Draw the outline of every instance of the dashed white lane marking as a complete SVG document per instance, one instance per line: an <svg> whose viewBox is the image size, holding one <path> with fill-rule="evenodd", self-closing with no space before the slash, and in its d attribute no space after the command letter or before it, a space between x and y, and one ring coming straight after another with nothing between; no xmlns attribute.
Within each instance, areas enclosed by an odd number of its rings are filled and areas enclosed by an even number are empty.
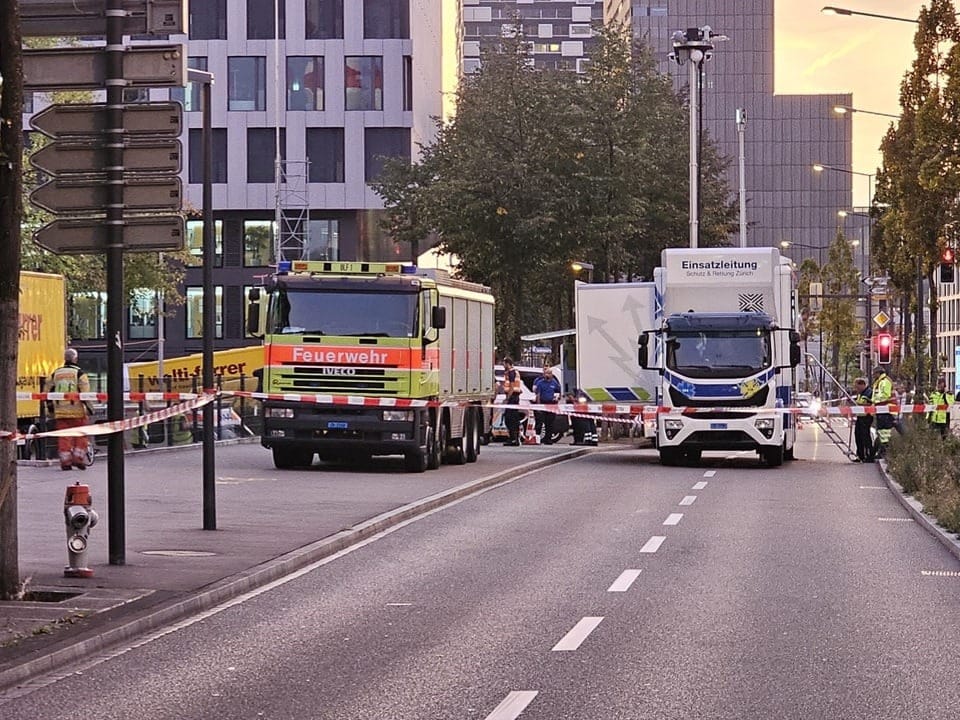
<svg viewBox="0 0 960 720"><path fill-rule="evenodd" d="M877 521L884 522L914 522L913 518L905 517L894 517L890 518L886 517L879 517Z"/></svg>
<svg viewBox="0 0 960 720"><path fill-rule="evenodd" d="M928 577L960 577L960 572L956 571L938 570L921 570L921 575Z"/></svg>
<svg viewBox="0 0 960 720"><path fill-rule="evenodd" d="M696 500L698 496L692 495L686 495L679 503L679 505L684 506L689 506L693 504Z"/></svg>
<svg viewBox="0 0 960 720"><path fill-rule="evenodd" d="M700 481L695 484L692 488L694 490L701 490L705 488L709 484L705 481Z"/></svg>
<svg viewBox="0 0 960 720"><path fill-rule="evenodd" d="M539 691L512 691L506 697L484 720L515 720L533 700L537 695Z"/></svg>
<svg viewBox="0 0 960 720"><path fill-rule="evenodd" d="M704 472L703 477L710 478L714 477L716 474L716 470L709 470Z"/></svg>
<svg viewBox="0 0 960 720"><path fill-rule="evenodd" d="M870 489L885 490L888 488L885 486L865 486L861 485L858 489Z"/></svg>
<svg viewBox="0 0 960 720"><path fill-rule="evenodd" d="M608 589L608 592L624 592L628 590L641 573L641 570L637 569L629 569L622 572L621 574Z"/></svg>
<svg viewBox="0 0 960 720"><path fill-rule="evenodd" d="M682 519L683 515L682 513L671 513L666 519L663 523L664 526L673 526L679 524L680 520Z"/></svg>
<svg viewBox="0 0 960 720"><path fill-rule="evenodd" d="M589 635L602 621L604 617L583 617L552 649L552 651L571 651L576 650Z"/></svg>
<svg viewBox="0 0 960 720"><path fill-rule="evenodd" d="M639 551L642 553L656 553L665 540L666 536L652 536Z"/></svg>

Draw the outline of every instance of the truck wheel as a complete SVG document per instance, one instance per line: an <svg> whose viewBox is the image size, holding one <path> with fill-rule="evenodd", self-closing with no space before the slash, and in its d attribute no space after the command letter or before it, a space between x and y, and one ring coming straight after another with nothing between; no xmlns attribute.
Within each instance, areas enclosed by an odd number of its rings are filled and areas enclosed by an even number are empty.
<svg viewBox="0 0 960 720"><path fill-rule="evenodd" d="M428 466L428 454L423 450L419 450L404 455L404 464L407 472L418 473L422 473L426 471Z"/></svg>
<svg viewBox="0 0 960 720"><path fill-rule="evenodd" d="M791 461L795 460L795 444L793 447L784 450L784 460Z"/></svg>
<svg viewBox="0 0 960 720"><path fill-rule="evenodd" d="M686 464L690 466L697 466L700 464L702 456L702 450L689 450L684 453L684 459Z"/></svg>
<svg viewBox="0 0 960 720"><path fill-rule="evenodd" d="M764 448L762 451L762 458L767 465L771 467L777 467L783 465L784 455L784 449L782 445L770 448Z"/></svg>
<svg viewBox="0 0 960 720"><path fill-rule="evenodd" d="M676 448L660 448L659 452L661 464L665 466L677 466L682 458L682 453Z"/></svg>
<svg viewBox="0 0 960 720"><path fill-rule="evenodd" d="M433 470L438 469L441 465L443 461L443 452L445 448L444 440L446 436L446 425L442 418L442 412L436 422L436 426L427 428L427 441L428 469Z"/></svg>
<svg viewBox="0 0 960 720"><path fill-rule="evenodd" d="M482 418L478 410L472 407L468 408L465 423L465 434L466 438L465 453L466 462L471 463L475 462L478 458L481 443L479 426L482 422Z"/></svg>
<svg viewBox="0 0 960 720"><path fill-rule="evenodd" d="M314 453L310 449L294 448L284 448L274 446L272 450L274 464L276 469L291 469L297 467L309 467L312 463Z"/></svg>

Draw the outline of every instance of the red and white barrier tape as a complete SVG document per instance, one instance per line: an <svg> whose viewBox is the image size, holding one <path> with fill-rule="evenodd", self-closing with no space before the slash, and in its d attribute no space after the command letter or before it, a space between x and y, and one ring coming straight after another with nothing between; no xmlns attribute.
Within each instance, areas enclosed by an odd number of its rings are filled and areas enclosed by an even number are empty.
<svg viewBox="0 0 960 720"><path fill-rule="evenodd" d="M43 437L92 436L105 435L137 428L189 412L208 404L216 399L216 395L207 394L173 406L123 420L100 423L65 429L28 434L14 433L7 431L0 431L0 439L19 441Z"/></svg>
<svg viewBox="0 0 960 720"><path fill-rule="evenodd" d="M39 393L17 392L17 401L56 401L105 402L109 396L105 393L96 392L74 393ZM124 400L155 402L192 400L209 393L176 393L154 392L130 392L124 394ZM211 391L215 394L218 391Z"/></svg>

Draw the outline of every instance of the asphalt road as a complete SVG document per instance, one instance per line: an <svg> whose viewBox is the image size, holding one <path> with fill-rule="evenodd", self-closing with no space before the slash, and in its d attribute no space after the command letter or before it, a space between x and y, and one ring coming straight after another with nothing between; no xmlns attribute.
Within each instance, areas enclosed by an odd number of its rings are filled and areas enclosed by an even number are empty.
<svg viewBox="0 0 960 720"><path fill-rule="evenodd" d="M760 467L752 456L708 456L700 468L662 468L650 452L605 452L556 465L446 507L265 589L141 641L1 702L2 715L22 720L56 717L69 706L90 719L236 718L373 719L602 720L652 718L870 718L954 717L960 704L960 563L911 520L878 478L875 467L845 463L834 449L807 441L799 448L802 459L775 470Z"/></svg>

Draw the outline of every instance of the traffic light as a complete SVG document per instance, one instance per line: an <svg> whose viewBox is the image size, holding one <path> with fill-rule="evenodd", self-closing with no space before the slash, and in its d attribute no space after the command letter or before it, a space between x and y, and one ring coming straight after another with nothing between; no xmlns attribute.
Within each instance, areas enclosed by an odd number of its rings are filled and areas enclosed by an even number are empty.
<svg viewBox="0 0 960 720"><path fill-rule="evenodd" d="M880 333L877 337L877 342L878 364L889 364L891 361L892 349L893 341L890 333Z"/></svg>
<svg viewBox="0 0 960 720"><path fill-rule="evenodd" d="M956 253L952 247L946 247L941 250L940 257L940 283L953 283L955 280L955 271Z"/></svg>

